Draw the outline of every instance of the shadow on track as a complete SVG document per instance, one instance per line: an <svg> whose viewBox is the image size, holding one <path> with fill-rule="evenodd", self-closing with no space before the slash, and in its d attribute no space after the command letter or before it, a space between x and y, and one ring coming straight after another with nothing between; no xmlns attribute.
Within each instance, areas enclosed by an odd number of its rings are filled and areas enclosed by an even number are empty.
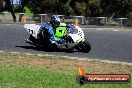
<svg viewBox="0 0 132 88"><path fill-rule="evenodd" d="M31 49L39 51L43 51L44 50L40 50L33 46L16 46L14 47L18 47L26 49Z"/></svg>
<svg viewBox="0 0 132 88"><path fill-rule="evenodd" d="M17 47L26 49L30 49L38 51L51 52L64 52L69 53L78 52L80 51L74 51L76 50L70 51L68 49L64 49L54 50L51 51L38 48L37 48L34 46L14 46Z"/></svg>

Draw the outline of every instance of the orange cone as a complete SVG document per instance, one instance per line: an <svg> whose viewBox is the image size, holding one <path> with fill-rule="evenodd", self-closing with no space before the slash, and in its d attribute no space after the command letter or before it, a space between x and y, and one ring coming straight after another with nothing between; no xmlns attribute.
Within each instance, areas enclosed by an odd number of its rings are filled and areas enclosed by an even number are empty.
<svg viewBox="0 0 132 88"><path fill-rule="evenodd" d="M27 22L27 18L24 14L23 21L25 25Z"/></svg>
<svg viewBox="0 0 132 88"><path fill-rule="evenodd" d="M76 26L78 26L78 19L75 19L74 24Z"/></svg>

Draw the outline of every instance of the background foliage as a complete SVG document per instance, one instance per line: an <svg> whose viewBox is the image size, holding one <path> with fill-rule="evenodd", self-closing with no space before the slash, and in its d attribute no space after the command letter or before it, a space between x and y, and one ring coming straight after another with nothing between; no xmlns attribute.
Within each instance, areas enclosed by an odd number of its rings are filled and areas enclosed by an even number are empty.
<svg viewBox="0 0 132 88"><path fill-rule="evenodd" d="M36 14L42 13L53 14L60 14L69 16L70 15L81 15L93 17L98 16L104 16L111 17L109 16L120 17L127 17L131 18L132 6L132 0L20 0L21 4L21 6L19 6L18 5L17 10L11 10L14 9L14 6L9 3L11 1L9 0L0 0L0 12L4 11L8 11L12 13L12 17L14 12L24 12L24 7L28 8L31 12L31 13Z"/></svg>

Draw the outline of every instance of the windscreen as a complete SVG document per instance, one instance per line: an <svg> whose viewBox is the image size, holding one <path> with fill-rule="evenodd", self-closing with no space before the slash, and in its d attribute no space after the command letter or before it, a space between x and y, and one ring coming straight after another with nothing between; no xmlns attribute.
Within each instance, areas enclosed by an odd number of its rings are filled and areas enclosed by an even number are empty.
<svg viewBox="0 0 132 88"><path fill-rule="evenodd" d="M69 27L68 33L73 34L77 34L78 32L78 30L74 25L70 24Z"/></svg>

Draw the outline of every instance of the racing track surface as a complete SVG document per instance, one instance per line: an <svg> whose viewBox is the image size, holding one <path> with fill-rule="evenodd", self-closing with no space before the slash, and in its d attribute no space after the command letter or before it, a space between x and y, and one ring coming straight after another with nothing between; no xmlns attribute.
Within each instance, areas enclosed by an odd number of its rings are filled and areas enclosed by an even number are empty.
<svg viewBox="0 0 132 88"><path fill-rule="evenodd" d="M28 37L28 34L24 28L23 25L19 24L0 24L0 50L3 51L20 52L24 52L38 54L46 54L55 55L68 56L84 58L102 59L116 61L127 62L132 63L132 31L119 31L105 30L101 30L91 29L93 30L88 29L84 29L85 36L87 40L91 43L92 47L92 49L90 53L84 53L75 51L74 53L58 52L49 52L39 51L37 50L32 46L28 44L26 44L24 40Z"/></svg>

